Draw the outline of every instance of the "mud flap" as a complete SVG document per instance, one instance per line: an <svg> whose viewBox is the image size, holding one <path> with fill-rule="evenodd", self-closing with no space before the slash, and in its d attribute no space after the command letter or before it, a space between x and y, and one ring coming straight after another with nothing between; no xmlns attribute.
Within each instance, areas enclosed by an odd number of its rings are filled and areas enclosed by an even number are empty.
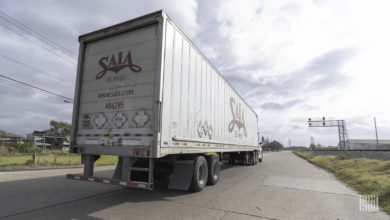
<svg viewBox="0 0 390 220"><path fill-rule="evenodd" d="M173 164L173 168L172 177L169 182L168 188L170 189L183 190L189 190L193 176L194 162L193 160L183 160L181 161L174 161Z"/></svg>

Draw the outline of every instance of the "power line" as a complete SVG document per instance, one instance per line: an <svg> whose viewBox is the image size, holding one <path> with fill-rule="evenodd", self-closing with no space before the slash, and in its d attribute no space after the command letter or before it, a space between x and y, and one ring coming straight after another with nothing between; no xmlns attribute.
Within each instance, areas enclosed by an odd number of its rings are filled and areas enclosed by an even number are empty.
<svg viewBox="0 0 390 220"><path fill-rule="evenodd" d="M48 95L54 96L57 98L59 98L65 102L69 103L73 102L73 100L69 98L63 96L47 90L39 88L35 86L19 81L6 76L0 75L0 82L1 82L7 85L22 89L28 89L33 91L42 93Z"/></svg>
<svg viewBox="0 0 390 220"><path fill-rule="evenodd" d="M0 54L1 58L2 56L3 58L18 64L33 70L38 72L45 73L46 73L46 72L42 70L35 67L29 65L20 61L14 59L4 55Z"/></svg>
<svg viewBox="0 0 390 220"><path fill-rule="evenodd" d="M12 58L2 54L0 54L0 58L1 56L2 58L15 63L28 68L35 71L39 73L43 73L48 75L52 75L46 71L43 70L36 67L30 65L18 60ZM60 80L64 80L62 79L60 78Z"/></svg>
<svg viewBox="0 0 390 220"><path fill-rule="evenodd" d="M24 34L17 31L11 28L6 25L4 25L0 24L2 26L8 30L16 34L25 40L29 41L33 43L52 54L55 55L60 58L69 63L73 65L75 65L75 63L71 61L57 52L46 47L40 43L36 41L25 36Z"/></svg>
<svg viewBox="0 0 390 220"><path fill-rule="evenodd" d="M11 23L23 30L43 41L53 46L57 49L70 56L76 59L77 57L74 53L69 50L58 43L52 40L44 35L40 33L35 31L28 26L19 21L0 10L1 17Z"/></svg>
<svg viewBox="0 0 390 220"><path fill-rule="evenodd" d="M40 88L24 82L17 80L11 78L0 74L0 78L1 77L4 79L11 81L11 83L16 83L16 85L13 85L19 88L21 88L20 86L28 87L29 88L41 92L55 96L62 99L64 102L71 103L73 102L73 99L63 96L47 90ZM8 84L6 81L2 80L0 82L2 82L12 86L9 81Z"/></svg>
<svg viewBox="0 0 390 220"><path fill-rule="evenodd" d="M39 46L43 49L57 56L74 65L76 64L73 61L77 60L77 56L73 53L64 47L54 41L43 35L31 29L31 28L15 19L0 10L0 18L6 22L2 24L3 27L29 41ZM10 28L9 24L13 26L14 28ZM14 29L16 27L18 30ZM28 35L29 37L25 36ZM65 55L66 57L62 56ZM71 60L67 59L70 58Z"/></svg>

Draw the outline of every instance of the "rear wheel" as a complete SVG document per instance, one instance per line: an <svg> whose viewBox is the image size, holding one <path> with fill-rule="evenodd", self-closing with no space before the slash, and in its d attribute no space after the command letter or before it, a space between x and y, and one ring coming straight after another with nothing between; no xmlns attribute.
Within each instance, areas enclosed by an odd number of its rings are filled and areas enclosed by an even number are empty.
<svg viewBox="0 0 390 220"><path fill-rule="evenodd" d="M208 179L207 183L210 185L214 185L218 182L220 175L220 165L219 161L218 156L212 155L213 156L209 156L207 161L208 163Z"/></svg>
<svg viewBox="0 0 390 220"><path fill-rule="evenodd" d="M202 190L205 186L207 182L208 178L208 168L206 160L203 156L197 156L194 160L194 167L193 176L190 189L192 190L190 191L198 192Z"/></svg>
<svg viewBox="0 0 390 220"><path fill-rule="evenodd" d="M254 156L255 152L253 150L252 152L248 152L248 165L254 165L255 163L255 154Z"/></svg>
<svg viewBox="0 0 390 220"><path fill-rule="evenodd" d="M255 151L254 154L254 158L255 164L254 162L255 166L258 162L258 151Z"/></svg>

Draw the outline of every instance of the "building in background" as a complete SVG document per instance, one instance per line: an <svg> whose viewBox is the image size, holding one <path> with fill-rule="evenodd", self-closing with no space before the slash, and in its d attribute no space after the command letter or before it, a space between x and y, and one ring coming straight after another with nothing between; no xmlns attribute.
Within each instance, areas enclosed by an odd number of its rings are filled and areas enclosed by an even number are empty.
<svg viewBox="0 0 390 220"><path fill-rule="evenodd" d="M69 146L70 140L69 136L55 136L51 135L49 131L45 130L46 131L35 131L31 134L27 134L27 140L30 141L34 141L32 142L36 145L35 146L39 147L43 149L54 149L58 150L69 149Z"/></svg>
<svg viewBox="0 0 390 220"><path fill-rule="evenodd" d="M8 134L6 135L1 135L0 138L0 146L9 146L14 145L19 142L22 142L26 139L22 137L17 135Z"/></svg>
<svg viewBox="0 0 390 220"><path fill-rule="evenodd" d="M390 140L378 140L379 144L379 148L378 149L377 142L375 139L349 139L351 150L377 150L386 149L390 150Z"/></svg>

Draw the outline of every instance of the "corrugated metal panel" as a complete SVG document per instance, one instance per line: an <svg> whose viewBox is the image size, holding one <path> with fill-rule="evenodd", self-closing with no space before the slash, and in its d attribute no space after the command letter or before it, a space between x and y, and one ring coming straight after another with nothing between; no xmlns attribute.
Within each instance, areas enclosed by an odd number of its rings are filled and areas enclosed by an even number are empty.
<svg viewBox="0 0 390 220"><path fill-rule="evenodd" d="M161 142L167 144L162 144L162 148L180 148L180 150L174 149L162 151L162 152L169 153L180 151L180 153L199 151L214 151L219 148L223 151L230 147L235 148L231 144L239 146L245 145L255 147L258 145L257 115L250 108L214 68L211 64L182 33L175 25L175 24L168 19L166 26L166 45L163 94L164 92L162 107L163 128L161 132ZM209 148L217 148L212 150Z"/></svg>

